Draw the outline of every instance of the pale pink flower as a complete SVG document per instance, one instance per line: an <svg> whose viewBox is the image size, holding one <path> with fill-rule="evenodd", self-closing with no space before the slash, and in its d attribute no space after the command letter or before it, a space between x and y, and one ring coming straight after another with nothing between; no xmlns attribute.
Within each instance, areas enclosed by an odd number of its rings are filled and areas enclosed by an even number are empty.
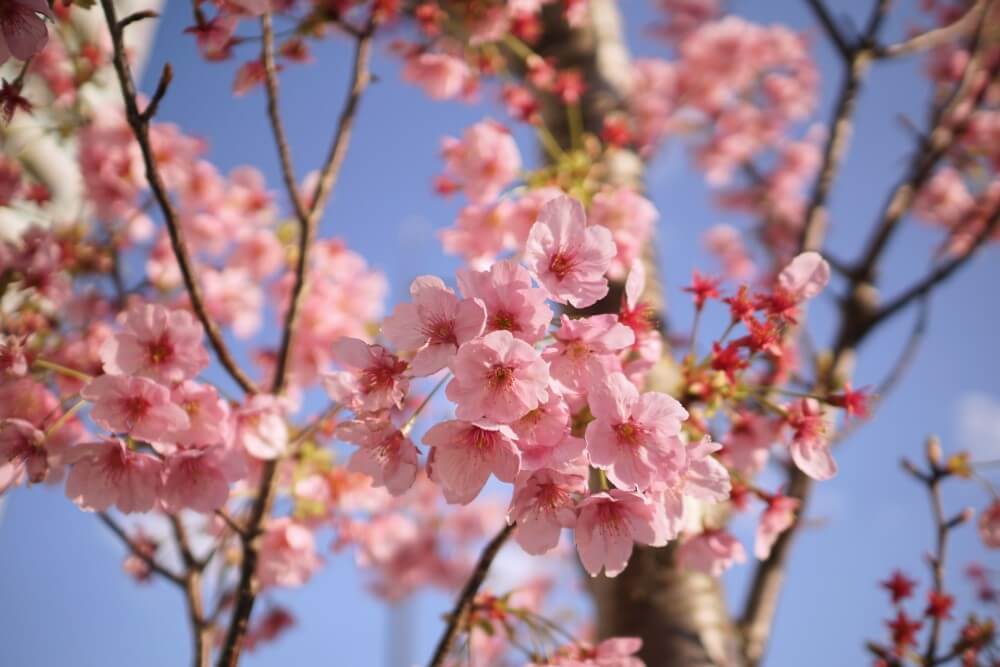
<svg viewBox="0 0 1000 667"><path fill-rule="evenodd" d="M731 280L738 281L746 280L754 274L754 263L744 243L741 233L734 226L723 224L717 224L706 230L702 237L703 245L721 263L723 276Z"/></svg>
<svg viewBox="0 0 1000 667"><path fill-rule="evenodd" d="M442 148L447 172L461 183L467 197L474 203L483 203L492 200L511 182L516 178L521 167L521 158L516 143L508 130L501 124L491 120L484 120L465 130L460 140L449 137L443 141Z"/></svg>
<svg viewBox="0 0 1000 667"><path fill-rule="evenodd" d="M645 663L634 655L642 648L642 639L635 637L613 637L600 642L596 647L584 642L577 642L557 650L555 661L542 663L548 665L557 665L565 667L645 667ZM536 667L532 664L526 667Z"/></svg>
<svg viewBox="0 0 1000 667"><path fill-rule="evenodd" d="M768 506L762 514L756 531L754 547L754 555L761 560L765 560L769 557L772 548L779 535L785 531L794 523L796 512L800 504L800 500L779 494L778 494L768 500Z"/></svg>
<svg viewBox="0 0 1000 667"><path fill-rule="evenodd" d="M113 432L126 433L137 439L153 442L169 441L176 432L186 430L191 424L184 410L171 401L170 390L147 378L111 375L103 375L92 380L80 392L81 397L93 403L90 416L99 425Z"/></svg>
<svg viewBox="0 0 1000 667"><path fill-rule="evenodd" d="M538 555L546 552L557 546L562 528L572 528L576 521L574 494L583 494L586 490L585 476L566 473L547 468L520 474L516 481L507 519L518 524L513 537L527 553Z"/></svg>
<svg viewBox="0 0 1000 667"><path fill-rule="evenodd" d="M517 444L521 454L521 464L522 470L535 470L543 468L559 468L579 462L585 465L586 461L583 457L585 446L584 440L573 436L567 431L561 435L549 440L518 441Z"/></svg>
<svg viewBox="0 0 1000 667"><path fill-rule="evenodd" d="M617 354L632 345L635 339L633 331L628 327L619 323L617 315L607 314L575 319L563 314L560 328L554 332L555 343L544 349L542 356L549 363L551 376L560 386L563 393L584 394L592 387L596 386L612 372L620 371Z"/></svg>
<svg viewBox="0 0 1000 667"><path fill-rule="evenodd" d="M515 248L514 229L516 207L512 202L505 199L486 204L472 204L464 207L460 210L454 226L441 231L440 236L445 252L462 256L472 268L488 268L501 253Z"/></svg>
<svg viewBox="0 0 1000 667"><path fill-rule="evenodd" d="M232 327L234 333L241 338L250 338L260 327L264 296L256 281L243 267L231 267L220 271L206 268L199 271L199 277L202 282L206 309L214 320L219 324Z"/></svg>
<svg viewBox="0 0 1000 667"><path fill-rule="evenodd" d="M416 376L424 376L433 374L445 367L457 351L459 346L479 336L483 331L486 319L486 311L481 301L474 299L458 299L453 291L445 286L439 278L432 276L421 276L414 280L409 290L414 302L400 304L383 323L383 335L400 350L418 351L411 362L411 373Z"/></svg>
<svg viewBox="0 0 1000 667"><path fill-rule="evenodd" d="M605 276L616 252L611 232L606 228L594 225L588 226L582 203L565 195L547 202L540 211L538 220L531 229L524 253L525 264L554 301L585 309L607 295L608 283Z"/></svg>
<svg viewBox="0 0 1000 667"><path fill-rule="evenodd" d="M352 471L362 473L372 478L374 486L384 486L394 497L403 494L412 486L416 478L418 462L418 451L409 438L405 436L388 420L375 419L349 421L339 424L337 428L337 437L343 440L358 445L359 449L351 456L348 467Z"/></svg>
<svg viewBox="0 0 1000 667"><path fill-rule="evenodd" d="M824 289L830 278L830 266L819 253L809 251L798 255L782 270L778 277L778 285L797 302L801 302L812 299Z"/></svg>
<svg viewBox="0 0 1000 667"><path fill-rule="evenodd" d="M161 462L153 456L133 451L121 440L116 439L80 445L70 450L67 460L73 465L66 481L66 496L86 511L104 511L114 504L123 513L146 512L152 509L156 503L161 485Z"/></svg>
<svg viewBox="0 0 1000 667"><path fill-rule="evenodd" d="M286 406L277 396L257 394L253 396L246 404L238 409L235 414L235 442L253 457L263 460L271 460L279 458L287 452L289 445L288 427L286 420Z"/></svg>
<svg viewBox="0 0 1000 667"><path fill-rule="evenodd" d="M403 80L417 85L423 89L427 95L436 100L444 100L459 96L466 88L472 76L469 66L463 59L445 53L423 52L407 57L402 74Z"/></svg>
<svg viewBox="0 0 1000 667"><path fill-rule="evenodd" d="M741 411L733 418L730 429L723 440L724 450L719 454L727 464L745 476L752 477L765 468L771 447L777 443L783 425L781 419L773 419L756 413Z"/></svg>
<svg viewBox="0 0 1000 667"><path fill-rule="evenodd" d="M682 469L685 462L685 448L679 437L681 424L688 416L687 412L673 397L657 392L648 392L641 395L632 383L622 373L614 373L588 393L590 409L595 419L588 425L585 435L591 465L607 471L612 482L621 487L649 488L655 480L667 477Z"/></svg>
<svg viewBox="0 0 1000 667"><path fill-rule="evenodd" d="M435 424L422 436L422 442L431 447L428 462L428 471L431 479L441 485L447 502L455 504L468 504L477 497L491 474L501 481L513 482L520 469L520 453L515 443L516 436L508 426L481 422L467 422L452 420Z"/></svg>
<svg viewBox="0 0 1000 667"><path fill-rule="evenodd" d="M608 270L610 277L621 280L635 260L639 258L643 248L651 238L653 229L659 215L654 205L647 199L628 186L620 186L603 190L595 194L591 203L589 223L609 229L616 245L616 254Z"/></svg>
<svg viewBox="0 0 1000 667"><path fill-rule="evenodd" d="M512 423L548 399L549 374L547 365L531 345L516 338L508 331L496 331L463 345L449 364L454 376L445 389L447 397L456 404L456 414L459 419L470 421L486 420L501 423Z"/></svg>
<svg viewBox="0 0 1000 667"><path fill-rule="evenodd" d="M838 467L830 452L830 444L828 440L828 423L822 408L815 399L807 398L795 402L788 410L787 420L793 431L790 449L793 461L800 470L816 480L827 480L836 475Z"/></svg>
<svg viewBox="0 0 1000 667"><path fill-rule="evenodd" d="M679 567L683 569L698 571L718 577L734 564L745 562L746 558L745 550L742 544L728 532L721 530L708 530L685 540L677 550L677 562Z"/></svg>
<svg viewBox="0 0 1000 667"><path fill-rule="evenodd" d="M718 503L728 499L731 491L731 481L729 473L725 466L711 455L722 449L722 445L711 440L710 436L706 435L696 444L686 446L686 464L681 474L684 494L703 501Z"/></svg>
<svg viewBox="0 0 1000 667"><path fill-rule="evenodd" d="M31 483L38 483L44 480L49 471L48 454L45 448L45 434L29 422L22 419L11 418L0 420L0 466L12 465L11 474L17 477L26 472Z"/></svg>
<svg viewBox="0 0 1000 667"><path fill-rule="evenodd" d="M47 41L48 35L45 20L40 15L56 20L46 0L6 0L0 8L0 66L12 56L20 61L26 61L42 50Z"/></svg>
<svg viewBox="0 0 1000 667"><path fill-rule="evenodd" d="M478 298L485 306L487 311L486 332L508 331L516 337L530 343L535 343L545 335L553 316L553 312L546 303L545 291L532 285L530 274L525 268L513 261L507 260L492 265L488 271L476 271L468 269L459 269L457 276L459 286L463 295L468 298Z"/></svg>
<svg viewBox="0 0 1000 667"><path fill-rule="evenodd" d="M253 278L260 280L278 271L285 263L285 250L273 231L261 229L253 232L238 243L229 259L229 264L245 269Z"/></svg>
<svg viewBox="0 0 1000 667"><path fill-rule="evenodd" d="M578 505L579 514L575 526L575 538L578 552L584 569L595 578L603 568L607 577L614 577L626 568L635 542L652 546L664 546L668 539L668 526L662 508L640 494L619 489L611 490L589 496Z"/></svg>
<svg viewBox="0 0 1000 667"><path fill-rule="evenodd" d="M370 345L356 338L342 337L333 344L333 357L336 362L350 369L346 374L334 374L334 383L326 382L327 389L336 400L341 400L342 388L346 386L351 396L349 406L356 411L371 412L394 407L401 407L409 387L409 380L405 375L407 364L380 345Z"/></svg>
<svg viewBox="0 0 1000 667"><path fill-rule="evenodd" d="M551 391L547 400L517 420L511 423L511 427L517 436L519 446L525 442L536 443L550 443L559 440L569 432L570 410L565 401L557 392Z"/></svg>
<svg viewBox="0 0 1000 667"><path fill-rule="evenodd" d="M991 549L1000 549L1000 500L996 500L981 513L978 522L978 531L981 539L985 546Z"/></svg>
<svg viewBox="0 0 1000 667"><path fill-rule="evenodd" d="M137 304L129 309L124 320L125 329L103 343L100 352L105 372L114 375L141 375L168 385L192 378L209 365L208 354L202 343L203 335L202 325L187 310L170 310L158 304Z"/></svg>
<svg viewBox="0 0 1000 667"><path fill-rule="evenodd" d="M167 511L176 512L182 509L189 509L203 513L210 513L219 508L224 506L229 496L229 487L221 457L221 447L203 448L193 447L181 449L167 457L163 467L163 485L161 491L161 499Z"/></svg>
<svg viewBox="0 0 1000 667"><path fill-rule="evenodd" d="M174 433L172 440L178 444L187 445L203 445L219 443L228 440L232 432L231 413L228 403L219 397L217 390L212 386L189 380L174 387L171 396L173 402L179 406L187 413L189 420L189 428Z"/></svg>
<svg viewBox="0 0 1000 667"><path fill-rule="evenodd" d="M257 564L257 576L262 587L278 586L289 587L301 587L318 571L322 564L322 560L316 551L315 538L312 531L304 525L290 518L282 517L268 522L261 539L260 552Z"/></svg>

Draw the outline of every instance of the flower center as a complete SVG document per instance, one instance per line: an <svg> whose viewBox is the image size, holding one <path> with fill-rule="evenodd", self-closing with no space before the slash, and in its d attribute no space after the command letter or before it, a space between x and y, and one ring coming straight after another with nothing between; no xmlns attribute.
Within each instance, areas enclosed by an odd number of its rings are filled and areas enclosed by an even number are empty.
<svg viewBox="0 0 1000 667"><path fill-rule="evenodd" d="M491 390L496 391L508 390L514 382L514 368L500 364L496 364L489 369L487 380L488 384Z"/></svg>
<svg viewBox="0 0 1000 667"><path fill-rule="evenodd" d="M561 280L565 278L567 274L569 274L573 268L574 264L573 258L562 252L558 252L550 259L549 271Z"/></svg>

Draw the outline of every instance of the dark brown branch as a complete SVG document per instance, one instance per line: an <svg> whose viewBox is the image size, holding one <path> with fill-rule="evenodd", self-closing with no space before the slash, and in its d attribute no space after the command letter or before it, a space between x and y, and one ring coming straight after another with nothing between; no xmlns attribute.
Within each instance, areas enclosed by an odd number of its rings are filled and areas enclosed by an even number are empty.
<svg viewBox="0 0 1000 667"><path fill-rule="evenodd" d="M149 119L142 114L138 107L136 87L127 62L122 30L120 29L113 0L100 0L111 36L113 48L113 60L122 93L126 111L126 117L142 153L146 178L162 213L174 253L191 303L191 307L202 324L219 360L236 383L247 393L255 393L254 383L245 375L231 355L217 326L207 313L188 249L180 227L179 220L157 167L149 136Z"/></svg>
<svg viewBox="0 0 1000 667"><path fill-rule="evenodd" d="M210 623L205 619L201 581L202 563L193 554L185 526L177 514L168 514L167 516L172 528L175 541L185 566L185 574L183 578L183 584L193 640L193 667L207 667L210 663L212 645Z"/></svg>
<svg viewBox="0 0 1000 667"><path fill-rule="evenodd" d="M306 288L309 255L319 219L339 174L346 152L360 99L370 80L369 66L374 19L370 20L356 44L350 89L341 111L331 149L321 172L314 199L306 215L299 215L299 249L295 272L295 281L284 323L271 390L276 395L283 390L287 377L288 363L295 334L297 318ZM256 571L259 552L259 540L265 518L269 514L275 493L275 483L278 461L268 461L263 467L257 494L241 539L243 556L233 613L217 663L218 667L233 667L237 664L257 594ZM279 145L287 187L293 202L298 200L297 190L288 149L277 108L277 90L272 61L269 90L269 109L273 108L272 123ZM273 46L273 36L269 22L265 22L265 55Z"/></svg>
<svg viewBox="0 0 1000 667"><path fill-rule="evenodd" d="M926 51L958 39L972 32L982 18L983 14L991 0L977 0L962 17L951 23L913 36L905 40L893 44L876 47L874 56L881 59L899 57Z"/></svg>
<svg viewBox="0 0 1000 667"><path fill-rule="evenodd" d="M154 557L138 546L120 525L116 522L105 512L98 512L97 517L122 541L132 554L141 560L155 573L176 585L183 588L184 584L184 577L159 564Z"/></svg>
<svg viewBox="0 0 1000 667"><path fill-rule="evenodd" d="M822 0L807 0L807 4L816 16L833 45L840 54L846 61L850 61L852 54L852 48L838 26Z"/></svg>
<svg viewBox="0 0 1000 667"><path fill-rule="evenodd" d="M484 548L474 569L456 601L454 608L447 618L448 622L444 632L427 667L440 667L444 662L472 604L496 556L515 528L515 524L509 524L504 527Z"/></svg>
<svg viewBox="0 0 1000 667"><path fill-rule="evenodd" d="M129 15L119 21L117 25L120 31L133 23L147 19L157 18L159 17L159 13L153 10L143 10Z"/></svg>
<svg viewBox="0 0 1000 667"><path fill-rule="evenodd" d="M141 115L142 120L147 123L156 115L160 103L165 95L173 77L173 71L170 63L166 63L161 71L161 75L156 88L150 102Z"/></svg>

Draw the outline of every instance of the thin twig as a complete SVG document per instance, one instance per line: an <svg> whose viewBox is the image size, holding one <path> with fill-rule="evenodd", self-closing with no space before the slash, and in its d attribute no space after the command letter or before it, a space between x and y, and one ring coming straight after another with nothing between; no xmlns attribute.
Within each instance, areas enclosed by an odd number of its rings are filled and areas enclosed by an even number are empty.
<svg viewBox="0 0 1000 667"><path fill-rule="evenodd" d="M207 312L193 268L193 264L180 227L177 215L157 167L149 136L149 119L142 114L138 107L136 87L128 65L122 31L119 26L113 0L100 0L112 41L114 65L121 89L126 110L126 117L142 153L145 169L145 176L161 210L175 256L194 312L202 324L219 360L236 383L248 394L256 391L254 384L242 371L230 353L218 328Z"/></svg>
<svg viewBox="0 0 1000 667"><path fill-rule="evenodd" d="M876 47L874 57L881 59L894 58L922 52L944 45L972 32L989 4L991 0L977 0L962 17L947 25L932 29L916 35L897 43Z"/></svg>
<svg viewBox="0 0 1000 667"><path fill-rule="evenodd" d="M849 61L852 54L852 49L848 42L825 5L822 0L807 0L807 3L819 21L833 45L845 60Z"/></svg>
<svg viewBox="0 0 1000 667"><path fill-rule="evenodd" d="M132 554L144 562L152 571L178 586L183 588L185 584L184 577L159 564L155 559L135 543L122 527L105 512L98 512L97 516L126 546Z"/></svg>
<svg viewBox="0 0 1000 667"><path fill-rule="evenodd" d="M515 524L508 524L485 546L473 571L457 599L454 607L448 617L448 622L444 632L440 638L428 667L439 667L444 663L453 643L461 628L468 611L488 573L494 559L515 528Z"/></svg>

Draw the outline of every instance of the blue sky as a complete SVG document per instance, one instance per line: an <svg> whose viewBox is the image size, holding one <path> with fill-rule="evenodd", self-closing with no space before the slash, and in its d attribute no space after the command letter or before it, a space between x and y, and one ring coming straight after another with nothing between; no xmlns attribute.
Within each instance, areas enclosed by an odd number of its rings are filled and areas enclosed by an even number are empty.
<svg viewBox="0 0 1000 667"><path fill-rule="evenodd" d="M810 526L796 543L767 664L827 667L864 663L862 641L883 635L881 621L890 614L886 597L875 585L896 566L926 579L922 557L930 543L931 531L924 492L899 471L900 456L919 457L927 433L941 434L947 450L974 443L984 458L1000 458L1000 436L996 417L1000 361L994 351L1000 272L996 250L991 249L936 295L926 342L904 385L889 397L876 418L836 452L842 473L832 481L819 485L810 510ZM92 516L79 512L56 488L14 492L3 508L0 533L0 630L5 666L142 664L151 667L186 664L190 645L181 598L168 584L136 585L120 573L122 549ZM431 177L439 171L438 142L497 109L430 102L420 91L399 82L398 67L381 42L373 67L379 78L364 100L353 144L320 234L341 236L390 278L393 299L401 298L413 276L428 272L450 277L458 262L442 255L434 231L451 223L457 206L431 195ZM278 594L297 614L300 625L282 641L246 658L250 666L315 664L386 665L389 645L418 663L425 661L440 629L439 616L449 599L437 594L423 595L409 605L410 640L391 626L387 610L363 591L363 580L347 555L325 554L328 565L307 589ZM190 22L187 2L170 2L160 29L149 70L157 73L164 60L174 63L175 79L160 116L210 140L211 156L223 170L248 162L261 168L279 191L278 167L259 92L234 100L229 91L235 64L205 65L196 57L191 38L180 33ZM926 89L917 77L918 61L877 65L861 99L852 150L833 191L831 247L839 258L854 256L887 191L905 163L909 141L897 120L901 113L922 121ZM698 244L699 234L716 222L748 223L713 210L699 176L688 168L683 150L673 147L651 166L646 184L662 215L659 242L672 318L682 326L691 316L681 289L693 268L711 266ZM282 78L283 108L300 176L321 164L346 82L349 55L343 43L319 48L319 64L293 67ZM925 272L938 234L914 222L901 233L885 270L887 295ZM891 366L911 323L909 313L872 338L859 359L857 385L876 384ZM813 23L799 0L733 1L732 10L761 22L780 21L803 29ZM956 533L951 583L962 599L969 600L969 588L957 575L961 563L985 556L970 527ZM652 15L647 0L623 0L634 50L641 55L661 52L641 34ZM841 73L829 47L817 38L823 81L823 120ZM944 491L949 508L986 504L984 491L954 483ZM731 599L740 601L749 568L740 568L727 577ZM862 17L868 0L829 2L846 14ZM812 312L816 332L831 318L822 304ZM510 571L525 567L525 560L512 557L505 566ZM901 16L912 16L915 2L899 3ZM898 37L907 22L897 19L888 32ZM530 156L536 148L526 139L521 151Z"/></svg>

